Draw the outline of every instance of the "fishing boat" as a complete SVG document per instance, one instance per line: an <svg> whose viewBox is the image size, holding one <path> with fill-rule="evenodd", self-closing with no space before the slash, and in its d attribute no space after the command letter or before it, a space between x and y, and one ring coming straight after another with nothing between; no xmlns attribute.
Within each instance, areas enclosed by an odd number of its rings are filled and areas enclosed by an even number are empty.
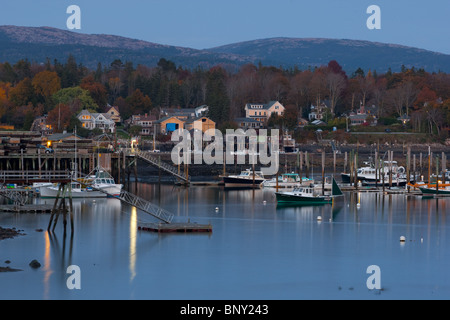
<svg viewBox="0 0 450 320"><path fill-rule="evenodd" d="M71 184L71 194L72 198L97 198L114 197L119 196L123 186L122 184L116 184L112 176L107 171L100 167L98 167L92 172L94 173L87 176L87 177L75 179ZM59 190L59 184L52 184L51 186L45 185L39 188L41 198L56 198ZM70 194L60 195L68 198Z"/></svg>
<svg viewBox="0 0 450 320"><path fill-rule="evenodd" d="M439 184L437 190L436 189L436 185L429 184L425 184L421 186L419 186L419 190L425 195L435 194L442 195L450 195L450 184L446 183L447 184Z"/></svg>
<svg viewBox="0 0 450 320"><path fill-rule="evenodd" d="M304 177L300 178L300 175L297 173L284 173L279 176L278 177L278 185L277 182L277 178L275 177L271 179L267 180L263 182L263 187L272 187L287 188L291 188L296 186L300 184L303 185L309 185L314 182L314 180L309 178Z"/></svg>
<svg viewBox="0 0 450 320"><path fill-rule="evenodd" d="M373 185L377 184L381 185L383 181L383 173L384 175L384 181L389 183L389 175L391 170L392 176L393 184L401 186L405 186L407 182L406 176L405 172L407 172L403 166L398 166L397 161L384 161L384 167L378 170L378 174L373 164L365 162L366 166L357 169L357 180L360 181L364 185ZM341 178L343 183L351 183L351 177L350 173L341 173Z"/></svg>
<svg viewBox="0 0 450 320"><path fill-rule="evenodd" d="M382 187L382 186L389 187L391 183L389 179L389 175L385 175L385 179L372 180L368 181L366 180L362 180L361 183L362 186L373 187L377 186ZM408 183L407 179L403 176L397 174L392 176L392 182L392 186L404 187Z"/></svg>
<svg viewBox="0 0 450 320"><path fill-rule="evenodd" d="M250 169L246 169L245 171L241 171L240 175L235 175L223 176L223 182L225 187L240 188L260 188L263 182L266 180L263 175L262 171L253 171Z"/></svg>
<svg viewBox="0 0 450 320"><path fill-rule="evenodd" d="M41 193L40 192L40 188L45 186L49 186L49 187L54 185L53 183L49 182L41 182L37 183L33 183L30 187L31 190L37 194Z"/></svg>
<svg viewBox="0 0 450 320"><path fill-rule="evenodd" d="M296 187L291 191L275 192L276 198L278 204L293 204L302 205L319 204L323 204L332 203L334 197L342 196L343 194L340 188L333 177L332 188L332 193L328 195L320 194L317 189L312 185L307 187L301 186Z"/></svg>

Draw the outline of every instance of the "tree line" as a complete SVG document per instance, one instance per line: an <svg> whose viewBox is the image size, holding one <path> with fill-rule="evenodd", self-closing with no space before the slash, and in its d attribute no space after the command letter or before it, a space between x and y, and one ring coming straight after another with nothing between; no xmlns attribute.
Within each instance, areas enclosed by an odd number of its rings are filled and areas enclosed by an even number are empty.
<svg viewBox="0 0 450 320"><path fill-rule="evenodd" d="M266 103L273 100L280 101L286 108L284 123L292 130L297 124L297 119L307 117L311 105L317 105L326 100L330 108L330 121L357 109L361 105L377 107L377 118L386 123L405 114L411 119L408 125L412 131L430 133L446 138L449 130L450 116L450 75L442 72L430 73L423 69L407 68L403 66L400 72L388 71L380 75L375 71L358 69L348 75L337 61L332 60L327 65L301 70L297 68L286 68L249 64L243 65L237 70L220 65L205 69L200 67L188 69L175 65L172 61L161 58L156 66L136 65L116 59L109 65L98 64L96 70L92 70L76 62L72 55L63 63L56 60L43 63L32 63L27 60L21 60L12 65L8 62L0 63L0 122L14 125L18 128L29 129L34 118L46 114L55 131L70 129L78 124L74 116L84 109L96 112L105 112L107 104L118 106L122 117L126 119L135 114L151 113L158 115L161 108L191 108L206 104L210 109L209 117L221 126L232 126L234 119L245 115L244 109L245 103Z"/></svg>

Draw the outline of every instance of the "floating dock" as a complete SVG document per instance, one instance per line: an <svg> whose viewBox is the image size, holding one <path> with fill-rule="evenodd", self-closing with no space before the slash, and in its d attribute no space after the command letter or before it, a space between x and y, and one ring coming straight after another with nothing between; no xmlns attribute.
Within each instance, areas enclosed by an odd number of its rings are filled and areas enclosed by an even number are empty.
<svg viewBox="0 0 450 320"><path fill-rule="evenodd" d="M167 223L169 224L161 223L142 223L138 225L138 230L148 231L160 233L212 233L212 225L210 224L207 225L187 222L188 223Z"/></svg>
<svg viewBox="0 0 450 320"><path fill-rule="evenodd" d="M22 205L24 206L16 205L2 205L0 209L0 212L4 212L23 213L51 213L53 208L53 205L36 204L35 205L31 204L32 205Z"/></svg>

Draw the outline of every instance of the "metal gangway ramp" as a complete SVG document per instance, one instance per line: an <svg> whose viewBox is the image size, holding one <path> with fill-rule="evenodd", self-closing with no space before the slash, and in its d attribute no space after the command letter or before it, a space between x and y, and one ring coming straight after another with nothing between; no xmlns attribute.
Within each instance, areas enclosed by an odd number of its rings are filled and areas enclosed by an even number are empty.
<svg viewBox="0 0 450 320"><path fill-rule="evenodd" d="M109 196L117 199L130 205L135 207L140 210L156 218L165 223L170 224L174 216L174 215L168 211L154 204L149 201L139 197L132 193L122 189L119 195L113 195L104 190L95 187L93 183L87 179L87 175L81 173L77 173L73 176L80 178L73 178L72 181L78 183L88 186L94 190L104 193Z"/></svg>
<svg viewBox="0 0 450 320"><path fill-rule="evenodd" d="M156 167L161 169L170 174L183 181L187 183L189 183L191 178L188 174L187 178L184 174L179 173L177 167L171 165L164 162L160 161L160 159L152 155L148 152L146 152L139 150L135 150L134 152L130 153L130 155L134 155L140 159L145 161Z"/></svg>
<svg viewBox="0 0 450 320"><path fill-rule="evenodd" d="M119 196L111 195L110 196L135 207L168 224L172 221L174 215L173 214L154 204L131 193L127 191L122 190ZM98 191L105 192L100 190Z"/></svg>

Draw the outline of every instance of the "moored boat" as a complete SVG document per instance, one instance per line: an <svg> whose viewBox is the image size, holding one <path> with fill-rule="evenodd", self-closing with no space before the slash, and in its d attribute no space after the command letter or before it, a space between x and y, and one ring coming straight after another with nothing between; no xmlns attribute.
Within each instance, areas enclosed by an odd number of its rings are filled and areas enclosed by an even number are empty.
<svg viewBox="0 0 450 320"><path fill-rule="evenodd" d="M76 179L71 184L71 198L96 198L115 197L119 196L123 186L122 184L116 184L112 176L102 168L100 166L94 170L94 174L88 176L84 178ZM58 196L59 184L55 184L51 185L39 186L40 196L42 198L55 198ZM70 196L69 194L60 195L66 198Z"/></svg>
<svg viewBox="0 0 450 320"><path fill-rule="evenodd" d="M269 180L264 181L263 183L263 187L272 187L287 188L291 188L296 186L300 184L303 185L309 185L314 182L314 180L309 178L304 177L300 178L300 175L297 173L284 173L279 176L278 177L278 184L277 182L277 178L275 177Z"/></svg>
<svg viewBox="0 0 450 320"><path fill-rule="evenodd" d="M344 195L333 177L332 189L332 193L328 195L319 193L317 188L312 185L307 187L301 186L296 187L291 191L275 192L277 203L282 204L295 204L299 205L318 204L323 204L332 203L334 197L340 196Z"/></svg>
<svg viewBox="0 0 450 320"><path fill-rule="evenodd" d="M398 166L397 161L383 161L384 167L380 168L376 170L373 164L365 163L368 165L363 167L358 168L356 173L358 182L359 180L363 185L368 186L376 185L374 184L382 185L383 181L383 173L384 175L384 183L389 183L389 176L391 170L393 185L401 186L405 186L407 182L406 169L402 166ZM350 173L341 173L341 178L343 183L353 183Z"/></svg>
<svg viewBox="0 0 450 320"><path fill-rule="evenodd" d="M238 188L260 188L262 184L265 180L263 173L260 171L253 171L249 169L243 171L238 175L222 176L225 187Z"/></svg>
<svg viewBox="0 0 450 320"><path fill-rule="evenodd" d="M437 191L436 189L436 185L424 184L426 185L420 186L419 185L419 190L424 194L428 195L431 194L446 195L450 195L450 184L446 184L438 185Z"/></svg>

